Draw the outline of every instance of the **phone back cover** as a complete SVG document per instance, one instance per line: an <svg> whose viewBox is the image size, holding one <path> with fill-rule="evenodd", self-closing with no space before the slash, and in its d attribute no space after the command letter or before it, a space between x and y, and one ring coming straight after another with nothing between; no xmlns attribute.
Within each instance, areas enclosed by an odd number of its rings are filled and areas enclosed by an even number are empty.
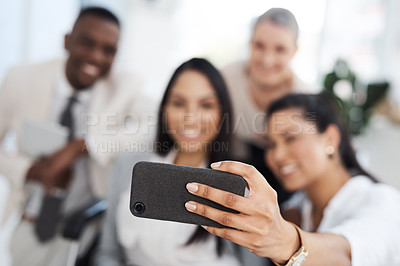
<svg viewBox="0 0 400 266"><path fill-rule="evenodd" d="M149 218L195 224L218 227L223 227L221 224L199 215L187 211L184 205L187 201L194 201L208 205L226 211L233 212L235 211L208 200L191 194L186 190L186 184L190 182L195 182L205 184L215 188L227 191L243 196L247 183L241 176L225 172L209 169L191 167L160 163L148 162L143 161L138 163L133 167L131 190L130 210L132 214L138 217ZM145 207L143 213L139 214L132 209L137 202L143 203Z"/></svg>

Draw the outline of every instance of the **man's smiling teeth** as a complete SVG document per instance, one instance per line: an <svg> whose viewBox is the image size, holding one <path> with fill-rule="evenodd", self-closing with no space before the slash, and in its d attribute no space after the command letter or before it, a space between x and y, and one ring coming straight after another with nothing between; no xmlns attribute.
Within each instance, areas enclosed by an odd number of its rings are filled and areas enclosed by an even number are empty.
<svg viewBox="0 0 400 266"><path fill-rule="evenodd" d="M100 71L101 70L97 67L93 65L89 64L84 64L82 67L82 71L86 73L88 75L95 76L99 75Z"/></svg>
<svg viewBox="0 0 400 266"><path fill-rule="evenodd" d="M292 173L294 171L296 167L294 164L290 164L280 168L280 173L284 175Z"/></svg>

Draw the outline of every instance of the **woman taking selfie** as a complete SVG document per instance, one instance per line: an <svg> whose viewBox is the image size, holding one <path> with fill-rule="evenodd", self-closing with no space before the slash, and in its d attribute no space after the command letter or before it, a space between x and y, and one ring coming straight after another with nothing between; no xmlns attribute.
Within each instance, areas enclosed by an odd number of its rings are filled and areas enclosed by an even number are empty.
<svg viewBox="0 0 400 266"><path fill-rule="evenodd" d="M199 265L232 266L239 265L237 258L226 248L228 242L210 234L201 227L196 225L137 218L129 212L130 180L133 166L137 162L142 160L197 167L207 167L211 161L227 159L230 146L231 120L231 108L229 98L225 84L219 72L206 60L194 58L182 64L173 74L164 94L159 111L157 137L154 146L154 151L145 152L141 151L134 151L123 156L115 167L110 190L109 208L106 215L102 238L96 265L175 265Z"/></svg>
<svg viewBox="0 0 400 266"><path fill-rule="evenodd" d="M207 227L209 232L227 239L246 247L258 256L269 257L278 265L400 265L400 213L398 209L400 202L400 194L398 190L387 185L377 182L362 169L356 159L347 134L331 99L324 95L299 95L287 95L272 104L267 113L267 123L268 129L265 140L266 149L265 160L284 187L290 191L297 191L283 207L282 215L277 203L276 193L254 167L237 162L225 161L212 164L213 169L239 174L247 180L250 191L249 196L245 198L210 188L200 184L187 184L189 192L216 202L238 211L239 214L226 213L195 202L186 203L187 209L235 229L222 229Z"/></svg>

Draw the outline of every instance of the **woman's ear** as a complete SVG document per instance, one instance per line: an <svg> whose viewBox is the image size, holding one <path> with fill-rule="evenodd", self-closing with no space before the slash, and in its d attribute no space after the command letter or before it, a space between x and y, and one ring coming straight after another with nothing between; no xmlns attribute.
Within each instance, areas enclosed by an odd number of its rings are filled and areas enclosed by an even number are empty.
<svg viewBox="0 0 400 266"><path fill-rule="evenodd" d="M330 124L325 131L324 134L326 137L326 145L329 146L333 146L335 152L337 152L339 148L341 140L341 135L340 130L337 125L331 124Z"/></svg>

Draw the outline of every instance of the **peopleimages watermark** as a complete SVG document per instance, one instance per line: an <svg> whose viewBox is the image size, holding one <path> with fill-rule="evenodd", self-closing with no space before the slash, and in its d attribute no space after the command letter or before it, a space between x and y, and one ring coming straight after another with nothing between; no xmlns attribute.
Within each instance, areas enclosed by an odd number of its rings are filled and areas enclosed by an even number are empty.
<svg viewBox="0 0 400 266"><path fill-rule="evenodd" d="M90 113L79 115L78 121L81 135L85 135L95 128L96 134L105 135L127 135L148 134L154 131L157 126L158 119L156 114L152 113L143 113L139 114L133 113L104 113L100 114ZM177 133L177 131L191 129L195 127L201 128L204 133L226 131L224 132L235 134L240 130L249 134L255 133L259 134L265 131L264 123L265 119L265 115L262 111L249 118L242 114L238 114L233 122L229 117L232 114L223 114L221 118L217 120L211 118L201 113L193 114L183 114L179 115L179 129L167 129L171 131L166 133ZM164 114L163 123L168 124L168 119Z"/></svg>
<svg viewBox="0 0 400 266"><path fill-rule="evenodd" d="M81 130L80 135L86 135L94 128L97 135L130 135L134 136L139 134L146 135L156 131L158 121L157 115L153 113L143 113L139 114L133 113L105 113L99 114L90 113L86 114L81 114L78 120L79 126ZM178 129L167 129L167 132L161 133L181 133L186 130L198 128L202 133L219 132L225 131L226 133L237 134L239 131L245 134L262 134L266 132L266 122L265 113L259 112L250 117L243 114L238 114L234 120L229 119L230 114L224 114L221 118L217 120L201 113L195 114L185 114L179 115ZM276 130L291 123L297 126L293 133L303 133L312 134L316 133L315 124L317 114L310 112L304 113L300 111L295 113L277 112L272 119L273 124ZM168 124L167 116L165 114L162 122ZM306 120L305 124L298 119ZM232 126L229 122L233 123Z"/></svg>
<svg viewBox="0 0 400 266"><path fill-rule="evenodd" d="M273 127L268 129L268 131L274 134L317 134L316 120L317 122L317 114L314 112L304 112L298 111L300 112L292 112L288 113L284 112L279 112L275 113L271 119L270 123Z"/></svg>
<svg viewBox="0 0 400 266"><path fill-rule="evenodd" d="M149 134L152 130L157 124L157 115L153 113L143 113L139 114L135 113L119 113L113 112L111 113L100 113L102 114L91 113L81 114L78 118L79 127L81 130L80 134L84 135L88 134L92 129L96 129L96 134L105 135L115 135L119 134L126 135Z"/></svg>
<svg viewBox="0 0 400 266"><path fill-rule="evenodd" d="M201 148L208 152L224 152L229 151L229 142L219 142L217 141L205 143L194 143L196 142L181 143L179 146L177 143L173 143L172 146L166 142L140 142L134 141L123 143L112 141L93 141L91 144L92 152L99 153L108 153L131 152L147 152L166 151L164 152L173 151L178 151L184 149L196 149Z"/></svg>

